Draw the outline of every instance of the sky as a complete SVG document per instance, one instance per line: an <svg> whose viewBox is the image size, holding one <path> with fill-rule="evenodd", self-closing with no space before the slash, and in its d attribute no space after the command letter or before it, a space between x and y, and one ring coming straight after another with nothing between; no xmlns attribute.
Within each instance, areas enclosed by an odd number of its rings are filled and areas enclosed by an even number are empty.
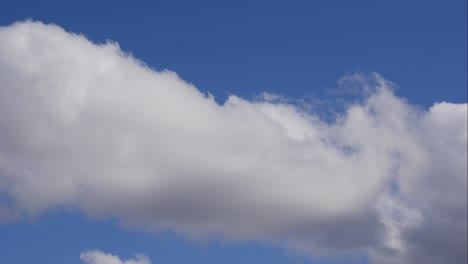
<svg viewBox="0 0 468 264"><path fill-rule="evenodd" d="M146 264L173 263L383 263L467 263L467 1L119 1L4 1L0 5L0 263Z"/></svg>

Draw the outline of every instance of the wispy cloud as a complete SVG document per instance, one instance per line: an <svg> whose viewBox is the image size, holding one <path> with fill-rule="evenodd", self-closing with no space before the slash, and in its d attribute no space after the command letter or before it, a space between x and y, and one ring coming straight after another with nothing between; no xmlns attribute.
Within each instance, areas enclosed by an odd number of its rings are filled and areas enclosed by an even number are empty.
<svg viewBox="0 0 468 264"><path fill-rule="evenodd" d="M249 240L266 241L315 255L343 252L367 253L380 263L441 263L457 263L466 258L467 212L467 104L436 103L428 111L413 106L392 92L392 84L377 74L348 76L339 82L344 88L350 81L365 88L366 93L359 103L349 104L333 123L323 121L321 113L306 110L270 94L262 100L251 101L232 95L222 106L171 71L155 72L134 58L123 53L115 43L96 45L80 35L67 33L59 27L38 22L21 22L0 29L0 195L7 197L2 206L17 215L35 215L55 206L75 208L90 216L117 217L128 226L153 231L169 229L192 238L206 239L214 236L237 241Z"/></svg>
<svg viewBox="0 0 468 264"><path fill-rule="evenodd" d="M99 250L89 250L81 253L80 257L83 262L87 264L151 264L151 262L147 256L143 254L137 254L135 259L121 260L118 256L110 254L105 253Z"/></svg>

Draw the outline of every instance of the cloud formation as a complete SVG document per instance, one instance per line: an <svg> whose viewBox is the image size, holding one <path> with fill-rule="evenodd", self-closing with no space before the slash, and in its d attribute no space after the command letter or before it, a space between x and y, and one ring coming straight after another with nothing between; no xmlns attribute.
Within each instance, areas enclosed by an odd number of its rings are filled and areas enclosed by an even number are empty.
<svg viewBox="0 0 468 264"><path fill-rule="evenodd" d="M339 84L356 86L366 92L361 101L347 104L344 112L335 116L333 122L325 121L322 113L310 111L272 95L252 101L232 95L221 105L170 71L156 72L124 52L113 42L97 45L80 35L65 32L61 27L36 22L20 22L0 29L0 186L0 218L38 214L55 207L78 209L91 217L118 217L124 224L149 231L171 230L191 238L204 239L216 237L236 241L252 240L266 241L312 254L366 254L379 263L462 263L466 261L467 209L467 104L437 103L427 110L413 106L393 93L392 84L377 74L345 76Z"/></svg>
<svg viewBox="0 0 468 264"><path fill-rule="evenodd" d="M82 253L81 252L80 258L84 263L89 264L151 264L151 262L147 256L142 254L137 254L135 259L126 260L122 260L117 256L111 254L107 254L101 251L97 250L89 250L91 251L86 251Z"/></svg>

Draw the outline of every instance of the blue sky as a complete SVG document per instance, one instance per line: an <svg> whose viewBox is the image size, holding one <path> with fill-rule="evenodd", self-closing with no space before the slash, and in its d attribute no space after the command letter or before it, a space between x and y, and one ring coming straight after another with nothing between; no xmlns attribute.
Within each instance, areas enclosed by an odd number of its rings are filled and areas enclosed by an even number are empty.
<svg viewBox="0 0 468 264"><path fill-rule="evenodd" d="M334 87L338 79L348 72L363 71L377 71L402 88L397 92L415 103L427 106L436 101L446 100L463 103L466 99L466 0L443 1L322 1L297 1L287 4L282 1L196 1L140 1L130 4L126 1L101 1L97 3L84 1L68 3L61 1L3 1L1 23L5 25L27 18L58 24L69 31L82 33L93 41L100 42L110 39L118 42L124 50L128 51L154 68L174 70L184 79L197 85L199 89L213 93L222 97L231 92L247 96L265 90L297 97ZM424 96L420 96L420 91L424 91Z"/></svg>
<svg viewBox="0 0 468 264"><path fill-rule="evenodd" d="M467 5L465 0L435 1L185 1L72 1L5 1L0 4L0 26L7 26L17 21L29 19L56 24L70 32L81 33L92 42L101 43L110 40L117 42L122 49L157 70L168 69L175 72L184 80L195 85L201 92L213 94L220 105L232 94L251 100L264 91L295 99L315 97L325 98L338 86L337 81L348 74L377 72L396 85L395 95L405 98L413 105L427 109L436 102L467 103ZM97 249L129 259L139 252L146 254L154 263L282 263L313 263L306 254L295 254L274 243L247 241L228 242L221 239L203 241L186 239L170 232L150 233L134 228L122 227L118 215L95 220L76 209L65 210L51 207L32 219L26 217L11 223L0 225L0 263L82 263L78 257L84 250ZM339 263L335 254L319 259L315 263ZM362 250L352 260L367 264L367 252ZM344 263L352 263L345 256Z"/></svg>

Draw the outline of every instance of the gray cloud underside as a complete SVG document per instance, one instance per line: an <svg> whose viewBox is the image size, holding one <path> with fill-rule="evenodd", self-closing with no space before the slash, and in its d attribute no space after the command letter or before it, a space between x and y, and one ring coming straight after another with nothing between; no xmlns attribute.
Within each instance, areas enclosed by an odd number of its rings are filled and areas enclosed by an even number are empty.
<svg viewBox="0 0 468 264"><path fill-rule="evenodd" d="M0 220L39 214L50 208L75 208L92 217L117 217L127 225L151 231L171 230L194 239L222 238L231 241L266 241L314 255L366 253L377 263L467 263L467 104L436 103L428 110L416 108L394 94L390 83L377 74L345 76L340 82L357 85L367 92L360 103L349 104L333 123L322 121L322 113L310 111L267 94L260 100L251 101L232 95L221 105L170 71L156 72L131 56L123 53L115 43L93 44L83 36L69 33L57 26L33 22L21 22L0 29Z"/></svg>

